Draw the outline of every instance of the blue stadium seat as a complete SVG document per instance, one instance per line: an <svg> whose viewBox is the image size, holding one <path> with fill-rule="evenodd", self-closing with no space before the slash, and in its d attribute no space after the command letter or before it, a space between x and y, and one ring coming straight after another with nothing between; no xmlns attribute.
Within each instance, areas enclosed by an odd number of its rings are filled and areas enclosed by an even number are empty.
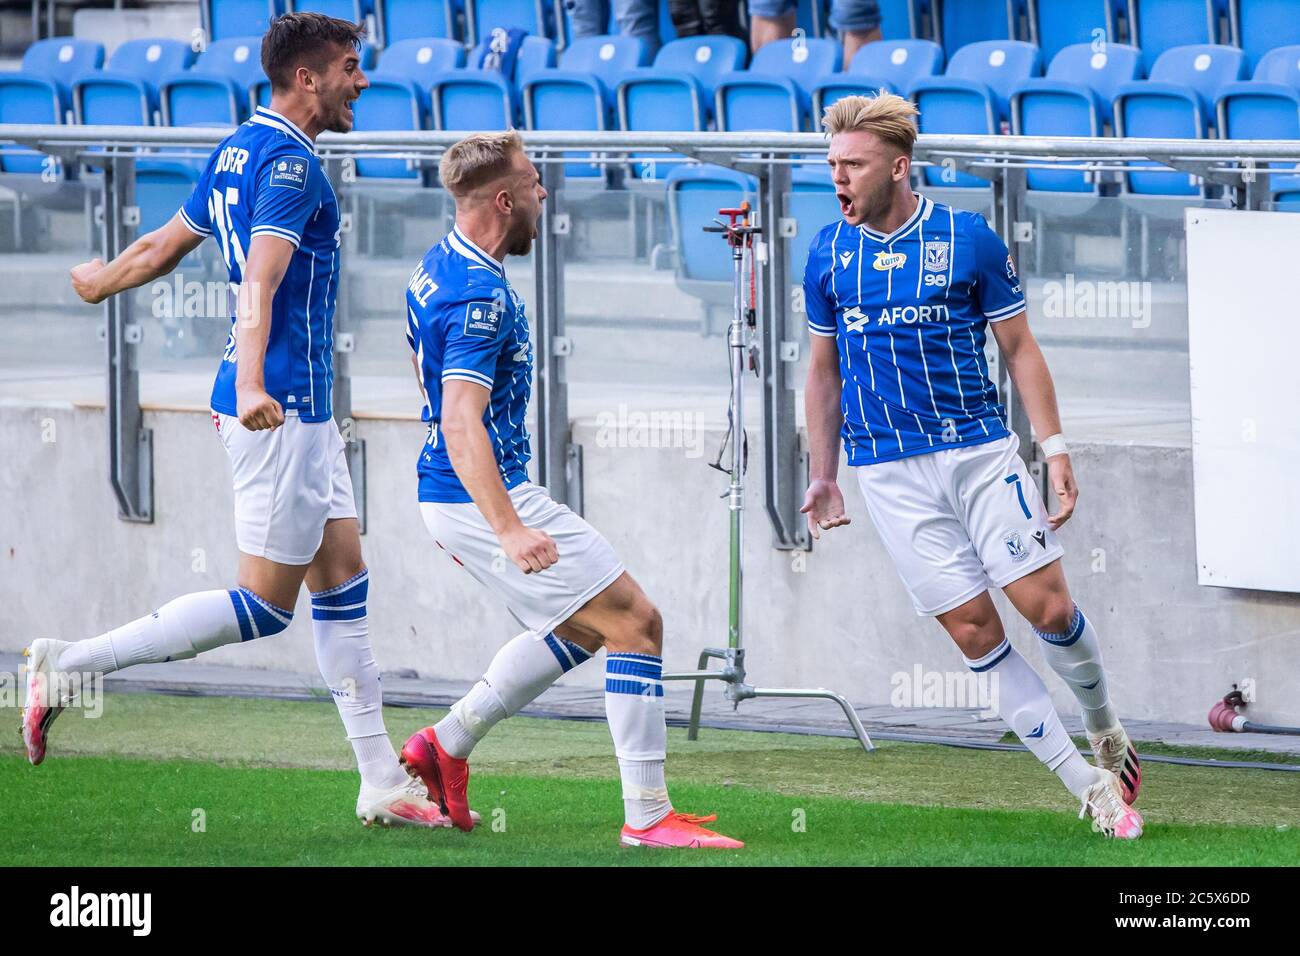
<svg viewBox="0 0 1300 956"><path fill-rule="evenodd" d="M21 62L21 72L57 81L67 87L83 72L103 68L105 56L103 45L97 42L66 37L55 37L34 42L27 47Z"/></svg>
<svg viewBox="0 0 1300 956"><path fill-rule="evenodd" d="M1009 98L1018 84L1041 73L1041 61L1037 47L1020 41L986 41L969 44L953 56L943 77L920 78L913 86L911 96L920 110L918 127L921 133L974 134L998 134L1009 117ZM945 179L946 172L928 166L923 173L930 186L983 187L987 183L963 171Z"/></svg>
<svg viewBox="0 0 1300 956"><path fill-rule="evenodd" d="M553 8L550 0L478 0L471 5L473 38L476 42L487 36L494 27L522 29L532 35L554 37Z"/></svg>
<svg viewBox="0 0 1300 956"><path fill-rule="evenodd" d="M950 60L961 47L981 41L1003 41L1016 39L1016 18L1025 5L1022 0L941 0L933 0L936 8L935 18L940 41Z"/></svg>
<svg viewBox="0 0 1300 956"><path fill-rule="evenodd" d="M1259 60L1254 69L1253 78L1257 82L1278 83L1300 89L1300 44L1278 47L1270 51Z"/></svg>
<svg viewBox="0 0 1300 956"><path fill-rule="evenodd" d="M441 130L503 130L516 126L513 88L508 79L493 71L466 69L448 72L437 78L431 86L431 96L434 128Z"/></svg>
<svg viewBox="0 0 1300 956"><path fill-rule="evenodd" d="M380 8L382 30L385 43L391 45L402 40L429 37L453 39L457 37L456 24L456 8L452 0L382 0Z"/></svg>
<svg viewBox="0 0 1300 956"><path fill-rule="evenodd" d="M194 60L195 53L187 42L171 39L136 39L124 43L115 50L106 70L86 72L73 85L73 108L78 123L101 125L153 125L158 107L158 93L155 81L160 76L187 69Z"/></svg>
<svg viewBox="0 0 1300 956"><path fill-rule="evenodd" d="M1245 56L1238 48L1212 45L1195 45L1167 50L1151 69L1150 80L1124 84L1118 90L1114 104L1116 134L1120 136L1166 138L1204 138L1215 115L1214 108L1220 89L1244 76ZM1158 195L1199 195L1202 188L1177 174L1131 172L1125 175L1126 188L1132 193Z"/></svg>
<svg viewBox="0 0 1300 956"><path fill-rule="evenodd" d="M1202 139L1215 117L1214 106L1221 88L1245 77L1245 56L1241 50L1228 46L1200 44L1173 48L1162 54L1151 69L1149 80L1122 84L1116 92L1115 108L1117 129L1122 124L1127 136L1178 136ZM1162 133L1139 133L1134 131L1134 111L1143 111L1142 125L1167 130ZM1157 113L1162 118L1156 123Z"/></svg>
<svg viewBox="0 0 1300 956"><path fill-rule="evenodd" d="M610 35L579 38L571 43L559 56L559 68L566 71L585 71L596 75L609 86L615 85L621 72L649 65L650 61L649 52L641 40L628 36Z"/></svg>
<svg viewBox="0 0 1300 956"><path fill-rule="evenodd" d="M443 73L463 67L465 58L464 48L456 41L444 38L415 38L395 42L384 50L379 68L369 75L370 86L356 102L354 128L359 131L374 130L419 130L430 127L432 109L429 89ZM357 177L364 179L412 180L423 179L423 174L402 158L358 158L356 162Z"/></svg>
<svg viewBox="0 0 1300 956"><path fill-rule="evenodd" d="M1089 42L1067 46L1053 59L1045 79L1030 78L1017 86L1011 100L1012 128L1017 135L1094 137L1101 135L1112 121L1112 101L1117 88L1141 76L1141 50L1123 44L1106 44L1105 52L1095 51ZM1089 183L1082 171L1027 170L1028 189L1097 193L1097 183Z"/></svg>
<svg viewBox="0 0 1300 956"><path fill-rule="evenodd" d="M137 163L136 176L136 203L140 211L138 234L142 235L159 228L171 219L193 190L201 174L201 167L187 162L156 160L141 160Z"/></svg>
<svg viewBox="0 0 1300 956"><path fill-rule="evenodd" d="M1041 75L1041 59L1038 49L1031 44L1019 41L984 41L966 45L952 57L943 77L921 77L913 84L911 92L922 112L922 124L926 123L928 110L944 113L942 121L932 118L929 128L921 131L942 132L997 133L1001 122L1009 117L1009 98L1015 86L1024 80ZM953 111L966 111L966 118L959 121L962 129L946 128L961 115Z"/></svg>
<svg viewBox="0 0 1300 956"><path fill-rule="evenodd" d="M533 130L604 130L610 128L609 92L598 77L561 70L546 70L538 73L524 85L521 98L526 129ZM594 164L571 164L566 164L566 176L595 177L602 175L600 167Z"/></svg>
<svg viewBox="0 0 1300 956"><path fill-rule="evenodd" d="M1240 139L1300 140L1300 89L1284 84L1247 81L1228 84L1221 89L1217 105L1217 128L1221 138Z"/></svg>
<svg viewBox="0 0 1300 956"><path fill-rule="evenodd" d="M615 94L619 128L625 130L650 131L698 131L707 129L709 112L707 95L700 81L688 73L661 73L652 69L641 69L630 74L617 86Z"/></svg>
<svg viewBox="0 0 1300 956"><path fill-rule="evenodd" d="M938 44L928 40L903 40L899 41L882 41L865 44L856 52L846 71L851 74L889 83L892 88L904 94L908 93L916 81L923 77L938 75L942 73L945 60L942 48Z"/></svg>
<svg viewBox="0 0 1300 956"><path fill-rule="evenodd" d="M79 76L89 71L100 70L104 61L104 48L100 43L63 37L37 41L31 44L24 53L18 73L0 74L6 82L6 96L9 101L8 111L15 115L49 117L45 119L22 120L22 122L66 122L72 109L71 87Z"/></svg>
<svg viewBox="0 0 1300 956"><path fill-rule="evenodd" d="M465 49L456 40L442 38L413 38L390 44L384 50L377 69L371 76L402 77L413 81L422 88L427 90L436 75L450 70L462 68L465 64Z"/></svg>
<svg viewBox="0 0 1300 956"><path fill-rule="evenodd" d="M540 130L604 130L612 127L613 91L626 72L648 64L648 50L638 38L603 36L581 38L573 42L560 56L560 68L536 70L521 84L520 97L526 128ZM568 164L565 175L593 177L600 174L601 169L593 164Z"/></svg>
<svg viewBox="0 0 1300 956"><path fill-rule="evenodd" d="M117 47L107 64L105 72L121 73L144 79L155 79L160 73L188 69L193 63L197 55L189 42L175 39L155 38L128 40Z"/></svg>
<svg viewBox="0 0 1300 956"><path fill-rule="evenodd" d="M715 93L716 120L719 130L755 130L800 131L808 125L812 88L819 80L841 69L841 47L837 41L826 39L795 40L785 39L765 45L756 52L748 71L725 74L718 82Z"/></svg>
<svg viewBox="0 0 1300 956"><path fill-rule="evenodd" d="M0 73L0 124L59 124L65 121L66 116L57 85L52 81L19 73ZM34 174L41 173L47 159L42 153L23 147L0 147L0 172L12 172Z"/></svg>
<svg viewBox="0 0 1300 956"><path fill-rule="evenodd" d="M210 41L254 35L260 36L265 33L272 18L283 10L283 4L275 0L201 0Z"/></svg>
<svg viewBox="0 0 1300 956"><path fill-rule="evenodd" d="M709 102L702 83L689 73L669 72L660 73L646 69L633 72L618 85L616 92L616 105L619 129L633 131L701 131L708 128ZM648 162L633 164L633 175L640 180L657 180L684 161L678 153L640 153L631 155L633 159L649 158Z"/></svg>
<svg viewBox="0 0 1300 956"><path fill-rule="evenodd" d="M164 125L232 125L243 121L249 115L252 92L255 85L267 79L260 66L260 38L249 36L215 41L202 53L188 71L167 75L160 84L161 109Z"/></svg>
<svg viewBox="0 0 1300 956"><path fill-rule="evenodd" d="M1223 0L1129 0L1130 42L1143 50L1145 67L1150 71L1154 69L1154 64L1165 51L1178 46L1216 44L1219 38L1217 18L1224 6Z"/></svg>
<svg viewBox="0 0 1300 956"><path fill-rule="evenodd" d="M745 199L754 199L757 184L752 177L729 169L710 165L691 165L672 170L666 178L667 203L672 234L677 252L677 283L693 294L700 292L695 283L726 283L728 289L733 277L732 259L725 243L717 234L703 232L702 226L717 218L719 208L737 206Z"/></svg>
<svg viewBox="0 0 1300 956"><path fill-rule="evenodd" d="M390 74L371 78L370 88L354 103L354 129L358 131L385 130L419 130L428 128L430 111L430 95L425 88L408 78ZM386 179L395 180L420 178L420 172L402 158L370 158L358 157L355 162L357 177L363 179Z"/></svg>
<svg viewBox="0 0 1300 956"><path fill-rule="evenodd" d="M672 40L659 49L653 67L640 69L625 74L614 90L619 129L630 130L687 131L708 129L712 113L714 87L719 76L742 68L748 50L738 38L723 36L706 36Z"/></svg>
<svg viewBox="0 0 1300 956"><path fill-rule="evenodd" d="M743 70L748 56L748 50L745 44L737 38L728 36L699 36L672 40L664 44L654 58L653 68L657 71L690 74L697 80L710 101L718 81L725 73Z"/></svg>
<svg viewBox="0 0 1300 956"><path fill-rule="evenodd" d="M1111 42L1117 39L1116 8L1113 0L1030 0L1029 10L1032 18L1038 45L1045 60L1051 62L1059 52L1068 46L1085 43L1092 44L1098 39L1097 31L1101 31L1100 39Z"/></svg>
<svg viewBox="0 0 1300 956"><path fill-rule="evenodd" d="M1258 64L1269 51L1281 46L1300 44L1300 0L1237 0L1230 8L1233 15L1233 33L1252 67Z"/></svg>
<svg viewBox="0 0 1300 956"><path fill-rule="evenodd" d="M1027 135L1102 135L1106 126L1113 123L1112 102L1120 87L1142 77L1142 54L1136 47L1115 43L1107 44L1103 51L1094 50L1090 43L1079 43L1062 49L1052 61L1044 79L1032 78L1018 84L1012 98L1013 131Z"/></svg>
<svg viewBox="0 0 1300 956"><path fill-rule="evenodd" d="M1217 108L1219 136L1231 139L1279 139L1300 140L1300 66L1295 62L1300 56L1300 46L1280 47L1261 60L1255 72L1257 80L1230 84L1222 88ZM1274 202L1289 202L1300 198L1300 194L1284 198L1300 189L1300 177L1293 173L1260 177L1268 187ZM1260 80L1260 74L1278 75L1279 83ZM1276 168L1296 169L1293 164L1269 164Z"/></svg>
<svg viewBox="0 0 1300 956"><path fill-rule="evenodd" d="M880 0L879 4L882 18L881 26L882 38L886 40L910 39L918 36L919 30L918 10L912 0Z"/></svg>

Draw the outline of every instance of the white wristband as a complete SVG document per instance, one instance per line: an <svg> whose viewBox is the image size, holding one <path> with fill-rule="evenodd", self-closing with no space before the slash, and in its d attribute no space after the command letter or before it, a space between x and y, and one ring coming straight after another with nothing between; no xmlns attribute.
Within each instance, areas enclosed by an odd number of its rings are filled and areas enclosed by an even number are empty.
<svg viewBox="0 0 1300 956"><path fill-rule="evenodd" d="M1058 433L1041 440L1039 444L1045 458L1050 458L1062 454L1068 453L1068 448L1062 433Z"/></svg>

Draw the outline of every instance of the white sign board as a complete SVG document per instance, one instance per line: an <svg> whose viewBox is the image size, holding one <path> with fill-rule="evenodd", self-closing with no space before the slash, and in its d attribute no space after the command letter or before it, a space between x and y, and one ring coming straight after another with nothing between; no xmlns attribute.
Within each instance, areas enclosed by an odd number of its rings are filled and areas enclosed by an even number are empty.
<svg viewBox="0 0 1300 956"><path fill-rule="evenodd" d="M1189 342L1196 545L1199 584L1300 593L1300 308L1294 283L1300 282L1300 215L1295 213L1186 209Z"/></svg>

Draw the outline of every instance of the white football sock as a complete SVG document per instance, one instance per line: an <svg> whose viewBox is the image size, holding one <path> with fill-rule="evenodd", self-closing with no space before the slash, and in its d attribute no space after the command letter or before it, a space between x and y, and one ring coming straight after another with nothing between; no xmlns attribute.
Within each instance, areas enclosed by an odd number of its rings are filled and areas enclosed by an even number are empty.
<svg viewBox="0 0 1300 956"><path fill-rule="evenodd" d="M662 658L657 656L625 653L611 653L607 655L605 699L608 723L620 769L627 825L635 829L644 829L656 824L672 811L665 782L666 732L662 679Z"/></svg>
<svg viewBox="0 0 1300 956"><path fill-rule="evenodd" d="M333 697L353 749L364 785L389 790L405 782L407 778L385 729L383 718L381 681L369 638L366 604L368 588L368 569L333 588L312 593L312 621L316 656L321 673Z"/></svg>
<svg viewBox="0 0 1300 956"><path fill-rule="evenodd" d="M1081 705L1083 722L1086 729L1093 734L1113 729L1120 724L1110 703L1098 636L1090 622L1075 605L1073 622L1064 634L1034 631L1042 641L1045 658L1054 671L1070 688Z"/></svg>
<svg viewBox="0 0 1300 956"><path fill-rule="evenodd" d="M234 590L217 590L187 594L170 601L153 613L97 637L75 643L62 652L57 666L63 671L108 673L137 664L189 659L216 647L277 633L287 627L293 612L277 608L245 588Z"/></svg>
<svg viewBox="0 0 1300 956"><path fill-rule="evenodd" d="M998 681L991 691L998 714L1034 755L1058 776L1069 790L1078 798L1097 780L1099 771L1087 763L1066 733L1042 680L1005 637L996 648L977 660L964 658L972 671L987 674Z"/></svg>
<svg viewBox="0 0 1300 956"><path fill-rule="evenodd" d="M534 700L560 677L593 656L584 649L551 633L539 635L532 631L525 631L508 642L494 657L481 680L468 692L434 728L443 749L454 757L467 758L477 743L500 721L518 712Z"/></svg>

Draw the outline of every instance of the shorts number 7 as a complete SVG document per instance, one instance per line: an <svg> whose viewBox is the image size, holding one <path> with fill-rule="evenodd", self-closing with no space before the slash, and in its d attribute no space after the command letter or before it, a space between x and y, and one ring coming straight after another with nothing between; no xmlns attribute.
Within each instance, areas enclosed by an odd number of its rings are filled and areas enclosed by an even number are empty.
<svg viewBox="0 0 1300 956"><path fill-rule="evenodd" d="M1015 484L1019 504L1026 519L1032 519L1032 515L1026 503L1023 491L1018 473L1005 477L1005 484Z"/></svg>

